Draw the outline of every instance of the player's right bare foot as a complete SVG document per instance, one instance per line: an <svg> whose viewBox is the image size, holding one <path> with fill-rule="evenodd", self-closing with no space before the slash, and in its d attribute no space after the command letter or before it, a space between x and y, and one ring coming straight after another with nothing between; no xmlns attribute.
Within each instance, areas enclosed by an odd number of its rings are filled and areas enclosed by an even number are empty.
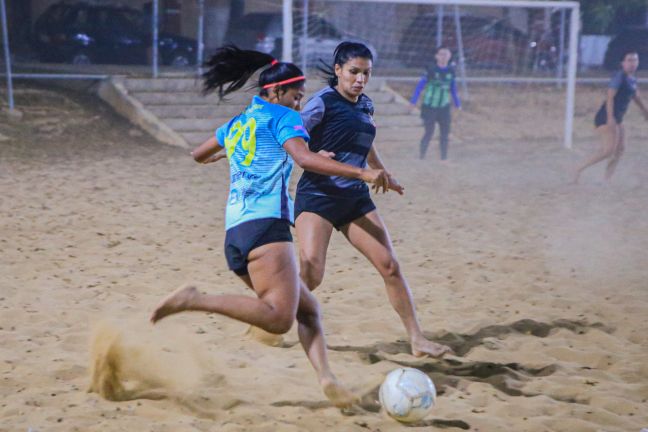
<svg viewBox="0 0 648 432"><path fill-rule="evenodd" d="M200 295L196 287L189 285L183 285L160 302L151 315L150 320L153 324L167 316L187 310L190 308L194 300Z"/></svg>
<svg viewBox="0 0 648 432"><path fill-rule="evenodd" d="M343 386L334 378L324 378L319 381L326 396L333 404L335 406L339 408L348 408L358 402L359 398L349 390Z"/></svg>

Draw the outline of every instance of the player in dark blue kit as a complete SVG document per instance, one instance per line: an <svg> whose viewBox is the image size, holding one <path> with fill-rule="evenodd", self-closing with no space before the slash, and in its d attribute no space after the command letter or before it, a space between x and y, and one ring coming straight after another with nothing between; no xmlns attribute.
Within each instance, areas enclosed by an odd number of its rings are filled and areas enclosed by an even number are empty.
<svg viewBox="0 0 648 432"><path fill-rule="evenodd" d="M638 68L639 62L638 52L625 52L621 62L621 70L615 73L608 86L607 98L595 116L595 126L602 138L602 145L600 149L577 168L572 182L577 183L583 170L603 160L609 159L605 174L605 180L610 180L625 149L625 131L622 121L631 101L634 100L641 110L644 116L648 121L648 111L639 96L635 74Z"/></svg>
<svg viewBox="0 0 648 432"><path fill-rule="evenodd" d="M294 161L302 168L328 175L348 176L362 182L367 181L385 190L387 183L384 171L379 169L366 169L337 162L309 151L306 142L309 138L298 112L304 92L305 78L295 64L278 62L266 54L254 51L243 51L231 45L219 49L208 63L209 69L204 75L206 92L217 90L221 97L242 87L256 70L264 68L259 77L260 91L243 112L218 129L214 135L191 153L197 162L208 163L227 157L230 168L230 187L226 210L225 254L229 267L250 288L255 291L257 297L238 295L209 295L201 293L193 286L182 287L163 300L156 308L150 319L154 323L169 315L185 311L215 312L258 327L273 334L286 333L297 319L299 339L318 376L319 382L328 398L337 406L349 406L356 398L337 382L329 367L317 300L299 279L290 230L293 206L287 190Z"/></svg>
<svg viewBox="0 0 648 432"><path fill-rule="evenodd" d="M298 183L295 201L296 226L300 250L300 275L311 291L321 284L324 274L327 249L333 228L342 232L353 246L366 256L383 277L390 302L401 318L411 341L413 355L429 355L438 357L448 352L449 348L426 339L417 320L411 292L397 261L388 231L371 198L368 187L362 182L340 177L304 172ZM385 168L373 143L377 130L373 119L374 109L371 99L362 92L371 75L372 55L367 47L359 43L343 42L336 49L334 55L334 67L330 70L322 70L329 75L329 86L321 90L310 99L302 111L302 120L311 137L309 144L311 151L328 151L336 160L360 167ZM391 175L387 174L390 189L402 194L404 190Z"/></svg>

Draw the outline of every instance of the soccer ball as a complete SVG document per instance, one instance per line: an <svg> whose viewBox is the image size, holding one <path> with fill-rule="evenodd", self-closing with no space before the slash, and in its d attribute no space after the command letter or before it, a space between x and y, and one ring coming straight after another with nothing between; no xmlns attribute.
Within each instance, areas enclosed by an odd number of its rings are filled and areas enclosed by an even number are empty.
<svg viewBox="0 0 648 432"><path fill-rule="evenodd" d="M424 373L417 369L411 368L400 368L392 371L387 375L379 390L379 397L381 404L387 413L393 418L401 422L415 422L421 420L429 413L435 402L436 396L436 389L431 379Z"/></svg>

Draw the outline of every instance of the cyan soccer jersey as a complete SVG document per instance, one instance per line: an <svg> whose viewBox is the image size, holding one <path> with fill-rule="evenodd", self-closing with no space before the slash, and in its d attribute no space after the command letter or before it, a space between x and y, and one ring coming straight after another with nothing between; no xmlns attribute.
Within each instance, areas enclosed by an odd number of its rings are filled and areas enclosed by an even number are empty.
<svg viewBox="0 0 648 432"><path fill-rule="evenodd" d="M215 131L217 140L226 150L230 168L230 191L226 211L226 230L244 222L264 218L279 218L293 222L293 203L288 191L288 185L293 167L293 160L282 146L288 139L299 137L307 141L309 136L304 127L299 113L286 107L266 102L256 95L249 106L240 114Z"/></svg>

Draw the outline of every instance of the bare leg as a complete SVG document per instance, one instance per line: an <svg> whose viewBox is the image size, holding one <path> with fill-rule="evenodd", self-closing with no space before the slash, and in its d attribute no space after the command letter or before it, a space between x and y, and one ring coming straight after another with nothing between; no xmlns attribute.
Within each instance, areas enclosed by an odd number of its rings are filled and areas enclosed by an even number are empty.
<svg viewBox="0 0 648 432"><path fill-rule="evenodd" d="M195 287L187 286L181 288L162 301L156 308L151 317L153 323L169 315L185 311L201 311L218 313L261 328L271 333L279 334L286 333L291 327L296 315L299 297L299 279L297 273L292 243L288 242L268 244L255 249L250 253L248 266L251 281L258 298L239 295L208 295L199 293Z"/></svg>
<svg viewBox="0 0 648 432"><path fill-rule="evenodd" d="M333 228L330 222L315 213L305 212L300 214L295 223L299 245L300 271L300 276L308 288L312 291L320 285L323 279L326 260L326 254Z"/></svg>
<svg viewBox="0 0 648 432"><path fill-rule="evenodd" d="M318 287L321 283L323 279L327 250L333 227L330 223L318 215L310 212L305 212L300 214L296 221L297 236L299 243L300 269L300 276L302 280L311 291ZM247 331L254 339L264 344L276 346L281 345L282 341L278 340L260 329L252 327Z"/></svg>
<svg viewBox="0 0 648 432"><path fill-rule="evenodd" d="M267 346L278 347L283 345L284 341L283 335L270 333L260 328L250 325L245 333L252 339ZM250 289L254 290L249 274L244 275L239 275L239 277Z"/></svg>
<svg viewBox="0 0 648 432"><path fill-rule="evenodd" d="M597 128L597 130L601 136L602 140L602 145L596 153L595 153L578 167L575 172L573 180L574 184L578 183L581 173L587 168L612 156L616 147L617 137L617 129L609 127L608 125L602 125Z"/></svg>
<svg viewBox="0 0 648 432"><path fill-rule="evenodd" d="M417 319L413 300L410 289L401 271L393 250L391 240L384 223L375 210L343 227L342 231L353 246L366 256L383 277L390 302L400 317L409 336L412 347L412 353L416 356L429 355L435 357L440 357L452 350L447 346L435 343L426 339L423 334Z"/></svg>
<svg viewBox="0 0 648 432"><path fill-rule="evenodd" d="M609 182L611 178L614 173L620 159L624 152L625 148L625 131L623 125L618 125L616 137L616 144L615 149L613 155L606 168L605 179Z"/></svg>
<svg viewBox="0 0 648 432"><path fill-rule="evenodd" d="M318 302L315 297L306 286L302 282L301 286L299 308L297 312L298 330L299 339L309 360L317 373L319 382L327 398L336 406L342 408L348 407L357 401L357 397L339 383L330 368L326 350L326 343L321 321L321 316Z"/></svg>

